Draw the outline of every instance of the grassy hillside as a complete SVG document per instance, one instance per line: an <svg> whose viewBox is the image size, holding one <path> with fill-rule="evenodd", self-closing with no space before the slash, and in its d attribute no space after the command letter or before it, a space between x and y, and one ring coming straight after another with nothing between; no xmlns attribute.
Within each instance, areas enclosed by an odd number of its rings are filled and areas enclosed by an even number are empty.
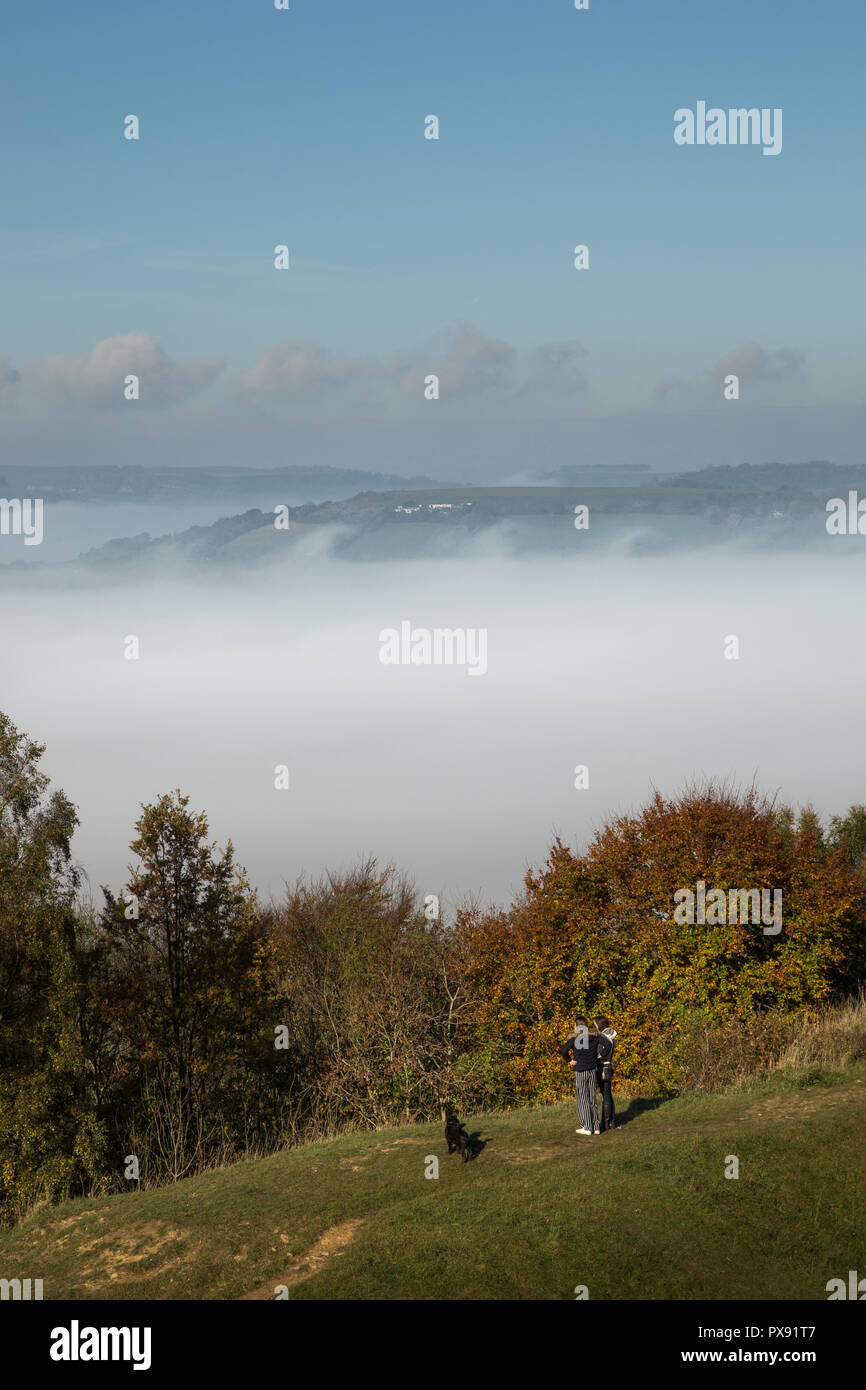
<svg viewBox="0 0 866 1390"><path fill-rule="evenodd" d="M676 1298L826 1299L826 1280L863 1265L862 1177L866 1126L866 1069L861 1064L840 1075L778 1079L761 1088L693 1098L621 1101L620 1129L591 1139L575 1135L576 1107L571 1104L485 1116L467 1125L484 1144L473 1163L447 1156L440 1124L352 1135L207 1173L168 1188L41 1209L0 1239L0 1277L43 1277L45 1298L266 1299L283 1283L292 1299L572 1299L577 1284L586 1284L591 1299ZM740 1179L724 1178L726 1156L739 1157ZM439 1180L425 1179L425 1158L439 1156Z"/></svg>

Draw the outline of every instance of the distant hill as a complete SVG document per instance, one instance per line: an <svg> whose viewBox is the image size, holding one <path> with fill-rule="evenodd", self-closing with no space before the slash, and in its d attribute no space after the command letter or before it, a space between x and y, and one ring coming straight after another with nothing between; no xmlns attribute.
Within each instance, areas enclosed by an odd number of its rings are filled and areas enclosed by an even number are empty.
<svg viewBox="0 0 866 1390"><path fill-rule="evenodd" d="M725 548L742 553L794 552L832 548L833 554L866 554L861 537L828 536L826 501L854 489L866 497L866 465L844 468L822 462L793 465L771 464L707 469L667 478L649 474L645 483L604 487L585 484L481 487L400 479L398 488L371 487L341 498L336 487L328 500L289 502L288 469L249 476L268 479L266 500L213 522L154 537L146 533L112 540L64 564L11 562L3 573L42 572L47 583L56 573L123 566L218 563L248 565L264 560L321 557L374 561L453 557L483 547L516 556L538 554L580 557L605 549L621 554L662 556L682 551ZM274 529L274 506L283 501L290 507L290 529ZM576 508L588 507L589 527L575 527ZM337 478L357 480L365 475L331 470ZM181 486L170 470L165 471L166 486ZM327 470L309 470L320 482ZM236 475L229 470L230 486L236 486Z"/></svg>
<svg viewBox="0 0 866 1390"><path fill-rule="evenodd" d="M789 493L797 495L819 494L825 498L842 495L850 488L856 489L866 496L866 464L849 466L834 465L825 461L794 464L770 463L712 467L679 475L669 480L669 486L740 491L763 491L769 493Z"/></svg>
<svg viewBox="0 0 866 1390"><path fill-rule="evenodd" d="M439 487L441 483L423 476L412 477L322 466L286 466L269 469L221 467L170 468L115 465L84 466L30 465L24 466L4 465L0 474L0 496L40 497L47 502L101 502L134 501L151 503L189 501L200 498L233 500L242 503L312 500L353 495L361 489L388 490L404 486Z"/></svg>

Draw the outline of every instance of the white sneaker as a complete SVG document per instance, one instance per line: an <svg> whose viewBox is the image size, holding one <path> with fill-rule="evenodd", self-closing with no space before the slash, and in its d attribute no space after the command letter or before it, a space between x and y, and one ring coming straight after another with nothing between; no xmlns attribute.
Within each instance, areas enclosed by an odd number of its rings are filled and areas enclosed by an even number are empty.
<svg viewBox="0 0 866 1390"><path fill-rule="evenodd" d="M583 1135L590 1135L594 1132L586 1128L576 1129L575 1133Z"/></svg>

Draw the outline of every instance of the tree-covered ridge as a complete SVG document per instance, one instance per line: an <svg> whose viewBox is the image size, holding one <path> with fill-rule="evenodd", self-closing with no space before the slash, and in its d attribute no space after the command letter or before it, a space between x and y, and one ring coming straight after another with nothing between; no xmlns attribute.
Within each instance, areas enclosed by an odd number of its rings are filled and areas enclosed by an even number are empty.
<svg viewBox="0 0 866 1390"><path fill-rule="evenodd" d="M5 1221L13 1220L40 1200L154 1185L224 1162L341 1131L433 1119L448 1105L464 1110L528 1105L564 1098L570 1081L557 1050L577 1013L606 1012L617 1024L617 1085L667 1093L731 1077L722 1061L747 1049L758 1072L827 1003L851 993L862 979L866 941L866 808L857 805L824 827L811 809L796 812L748 791L707 784L668 800L657 793L639 813L610 820L580 854L556 840L542 869L527 875L523 894L507 911L465 908L444 922L394 869L369 860L350 872L295 882L278 903L261 903L227 844L222 850L210 840L208 821L178 790L142 807L131 846L136 859L120 896L103 889L101 907L84 903L71 851L77 811L39 768L44 750L0 714L0 1203ZM777 933L743 919L682 921L675 910L676 894L698 883L725 894L754 889L781 892L783 926Z"/></svg>

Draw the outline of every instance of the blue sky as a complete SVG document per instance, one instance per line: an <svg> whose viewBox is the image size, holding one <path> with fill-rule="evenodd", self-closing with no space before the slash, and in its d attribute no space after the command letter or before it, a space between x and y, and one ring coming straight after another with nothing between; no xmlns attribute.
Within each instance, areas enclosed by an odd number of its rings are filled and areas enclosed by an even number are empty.
<svg viewBox="0 0 866 1390"><path fill-rule="evenodd" d="M672 415L692 416L690 442L703 438L693 412L720 409L709 378L715 364L751 344L768 356L722 429L731 463L754 459L780 435L775 457L795 457L799 439L841 462L856 446L863 414L862 75L866 22L862 4L740 1L710 7L690 0L594 0L580 13L569 0L369 0L293 0L289 12L276 12L270 0L149 0L146 5L91 4L22 6L4 16L1 100L4 213L0 239L0 356L21 399L0 410L8 447L36 451L51 438L52 421L76 402L51 395L66 368L29 368L47 358L86 358L98 342L148 334L173 365L200 358L222 364L186 402L172 395L161 429L187 440L223 412L240 410L232 384L287 339L333 355L328 385L282 403L272 381L265 411L289 411L307 440L324 418L359 409L340 393L360 362L453 361L466 351L446 346L459 324L471 325L480 342L507 345L519 366L508 380L526 420L586 419L587 445L597 449L609 421L606 461L626 461L646 430L634 417L657 416L666 442ZM679 148L673 142L673 112L702 100L718 106L782 107L784 151L771 159L755 148ZM540 345L579 344L575 400L537 398L526 385ZM491 425L502 413L485 373L476 410L465 382L460 417ZM386 393L371 411L385 431L408 407ZM590 245L591 269L575 272L570 252L577 241ZM273 247L283 241L292 249L292 271L273 270ZM442 123L438 142L423 139L424 116L434 113ZM123 140L123 118L140 116L141 141ZM91 421L80 432L98 452L98 431ZM104 436L109 450L124 427L116 419ZM44 430L28 436L21 413Z"/></svg>

